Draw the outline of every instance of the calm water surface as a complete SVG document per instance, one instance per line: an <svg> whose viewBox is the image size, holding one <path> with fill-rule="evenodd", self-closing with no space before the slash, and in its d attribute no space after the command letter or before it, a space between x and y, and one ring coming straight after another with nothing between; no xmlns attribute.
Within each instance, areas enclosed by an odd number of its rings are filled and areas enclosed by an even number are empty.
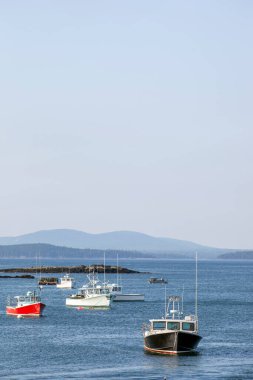
<svg viewBox="0 0 253 380"><path fill-rule="evenodd" d="M185 312L194 313L194 277L195 265L194 261L165 261L137 260L135 261L123 261L119 264L134 269L151 272L152 274L130 274L121 276L124 291L145 293L146 301L142 303L114 303L108 311L70 309L65 307L65 297L74 291L61 290L54 287L45 287L42 291L43 300L46 304L45 317L36 319L18 319L4 315L7 295L20 295L34 288L36 281L21 279L0 279L0 308L1 318L0 341L1 350L0 375L1 379L116 379L197 379L253 379L253 262L219 261L199 261L199 331L203 338L199 346L199 354L194 356L162 357L143 353L142 323L149 319L164 316L164 285L156 284L150 285L147 281L150 276L163 276L168 278L167 294L181 294L184 284ZM35 261L17 260L0 260L1 267L27 266L35 265ZM88 264L83 261L65 261L44 261L43 265L67 265ZM85 275L74 275L80 287L86 280ZM117 276L107 275L108 280L115 282Z"/></svg>

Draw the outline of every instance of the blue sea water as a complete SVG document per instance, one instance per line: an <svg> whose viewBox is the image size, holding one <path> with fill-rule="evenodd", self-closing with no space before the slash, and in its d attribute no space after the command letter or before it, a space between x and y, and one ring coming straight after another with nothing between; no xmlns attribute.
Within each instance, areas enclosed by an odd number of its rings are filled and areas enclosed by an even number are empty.
<svg viewBox="0 0 253 380"><path fill-rule="evenodd" d="M18 319L5 315L6 299L8 295L21 295L35 287L36 281L24 279L0 279L0 346L1 350L0 371L0 379L15 379L29 380L38 379L132 379L161 380L168 379L253 379L253 261L199 261L199 332L203 338L199 346L199 354L192 356L177 356L167 357L145 354L143 349L142 324L152 318L164 316L164 285L156 284L150 285L147 280L152 276L163 276L168 279L167 294L181 294L184 285L184 308L187 313L194 313L195 263L191 261L157 260L120 261L120 265L139 270L150 272L150 274L130 274L120 275L125 292L134 292L145 293L145 302L135 303L114 303L109 311L69 309L65 305L65 297L74 291L61 290L54 287L44 287L42 291L43 301L47 304L44 317L35 319ZM0 260L1 267L31 266L36 262L25 260ZM42 265L67 265L88 264L82 260L56 262L49 260ZM83 274L75 274L78 285L82 285L87 280ZM107 275L108 280L115 282L116 275Z"/></svg>

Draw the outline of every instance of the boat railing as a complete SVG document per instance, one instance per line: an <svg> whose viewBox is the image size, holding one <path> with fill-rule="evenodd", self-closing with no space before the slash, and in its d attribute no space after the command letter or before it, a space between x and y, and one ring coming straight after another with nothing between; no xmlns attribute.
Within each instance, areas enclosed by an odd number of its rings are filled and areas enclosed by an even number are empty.
<svg viewBox="0 0 253 380"><path fill-rule="evenodd" d="M144 335L147 331L150 331L151 325L147 323L143 323L142 326L142 331Z"/></svg>

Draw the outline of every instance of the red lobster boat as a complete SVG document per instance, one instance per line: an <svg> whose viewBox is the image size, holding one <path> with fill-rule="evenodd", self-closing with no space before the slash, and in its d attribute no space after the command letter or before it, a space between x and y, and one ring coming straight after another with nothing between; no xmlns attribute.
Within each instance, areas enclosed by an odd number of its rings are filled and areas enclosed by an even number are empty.
<svg viewBox="0 0 253 380"><path fill-rule="evenodd" d="M36 291L28 291L26 295L24 296L16 296L11 299L10 297L8 300L8 304L6 307L6 315L23 316L38 316L38 317L42 315L42 312L46 305L41 302L41 298L37 293Z"/></svg>

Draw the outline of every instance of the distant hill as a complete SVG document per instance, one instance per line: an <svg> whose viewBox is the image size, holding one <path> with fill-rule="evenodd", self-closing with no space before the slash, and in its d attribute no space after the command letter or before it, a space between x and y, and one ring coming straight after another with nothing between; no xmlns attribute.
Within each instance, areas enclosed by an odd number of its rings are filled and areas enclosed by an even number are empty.
<svg viewBox="0 0 253 380"><path fill-rule="evenodd" d="M121 250L157 253L190 254L194 254L197 250L204 257L215 258L217 255L228 251L226 250L203 246L189 241L166 238L153 237L142 233L127 231L119 231L97 234L91 234L80 231L68 229L58 229L54 230L45 230L18 236L14 237L0 237L0 245L7 245L28 244L41 243L50 244L63 247L67 247L83 249L96 249L103 250L107 249L114 250Z"/></svg>
<svg viewBox="0 0 253 380"><path fill-rule="evenodd" d="M224 254L219 255L218 258L221 259L239 260L253 260L253 251L235 251L237 252L232 252Z"/></svg>
<svg viewBox="0 0 253 380"><path fill-rule="evenodd" d="M61 259L59 258L68 259L74 258L91 259L98 259L102 262L103 261L104 251L106 254L106 260L111 259L115 260L117 253L120 259L139 258L149 258L156 257L156 254L138 252L136 251L112 250L108 250L84 249L64 247L47 244L38 243L36 244L26 244L8 245L0 246L0 258L30 258L35 260L46 259ZM165 256L174 259L184 259L188 257L178 254L171 254Z"/></svg>

